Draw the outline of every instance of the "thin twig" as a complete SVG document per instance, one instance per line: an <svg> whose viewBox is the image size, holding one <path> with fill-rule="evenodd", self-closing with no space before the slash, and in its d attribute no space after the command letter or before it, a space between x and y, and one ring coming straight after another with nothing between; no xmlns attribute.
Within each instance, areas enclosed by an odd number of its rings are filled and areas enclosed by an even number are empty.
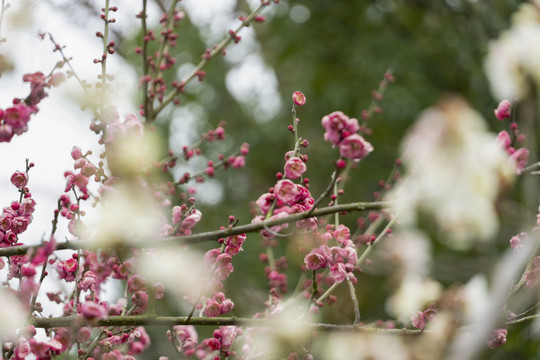
<svg viewBox="0 0 540 360"><path fill-rule="evenodd" d="M353 305L355 317L354 324L356 324L360 322L360 316L358 300L356 296L356 292L354 286L351 281L348 275L346 280L350 291L350 294Z"/></svg>

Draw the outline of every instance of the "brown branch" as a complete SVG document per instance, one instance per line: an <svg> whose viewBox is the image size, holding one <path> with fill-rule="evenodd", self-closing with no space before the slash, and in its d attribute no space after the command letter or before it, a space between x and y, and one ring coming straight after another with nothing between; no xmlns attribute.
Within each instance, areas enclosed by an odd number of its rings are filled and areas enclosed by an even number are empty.
<svg viewBox="0 0 540 360"><path fill-rule="evenodd" d="M73 316L50 318L34 318L30 320L30 324L37 328L43 328L48 329L62 327L68 327L80 325L99 327L134 326L165 326L169 327L177 325L222 326L230 325L254 327L273 327L277 328L290 327L291 325L298 326L299 320L280 320L227 317L193 317L189 319L186 317L154 316L142 315L140 316L116 316L98 320L91 323L83 323L84 319L78 316ZM313 330L332 331L344 331L367 332L398 335L419 335L423 331L414 329L390 329L378 328L370 326L344 325L305 322L305 325Z"/></svg>
<svg viewBox="0 0 540 360"><path fill-rule="evenodd" d="M383 209L389 206L389 202L357 202L352 203L327 207L318 209L311 212L307 211L302 213L292 214L282 218L267 220L256 223L242 225L222 230L169 238L171 241L179 241L183 243L195 243L219 239L219 238L257 231L286 223L291 223L308 218L326 215L338 212L377 210Z"/></svg>
<svg viewBox="0 0 540 360"><path fill-rule="evenodd" d="M167 244L171 242L176 242L185 244L189 244L215 240L220 238L259 231L263 229L268 228L286 223L291 223L308 218L326 215L339 212L378 210L389 207L389 202L356 202L354 203L342 204L318 209L313 211L308 211L300 213L292 214L282 218L267 220L262 221L258 223L247 224L221 230L206 232L184 236L171 237L165 238L163 243ZM21 246L15 246L7 248L0 248L0 256L25 255L29 250L41 247L43 245L23 245ZM78 249L91 247L90 243L86 241L78 241L76 242L65 242L57 244L56 250L71 249Z"/></svg>

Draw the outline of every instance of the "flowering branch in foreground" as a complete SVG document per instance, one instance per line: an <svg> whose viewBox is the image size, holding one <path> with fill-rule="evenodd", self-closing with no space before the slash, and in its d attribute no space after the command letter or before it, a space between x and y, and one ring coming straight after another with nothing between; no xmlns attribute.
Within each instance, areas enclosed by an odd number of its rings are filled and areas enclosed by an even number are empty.
<svg viewBox="0 0 540 360"><path fill-rule="evenodd" d="M247 233L256 232L268 227L289 223L313 217L321 216L341 212L379 210L387 208L390 204L387 202L358 202L326 207L302 213L292 214L285 217L262 221L264 222L236 226L225 229L189 235L172 237L165 238L166 243L175 242L182 244L190 244L208 241L216 240L223 237L232 236ZM37 249L43 245L24 245L6 248L0 248L0 256L24 255L31 249ZM91 248L91 244L86 241L77 241L75 242L62 242L56 244L56 250L64 250L69 249L74 250L78 249Z"/></svg>

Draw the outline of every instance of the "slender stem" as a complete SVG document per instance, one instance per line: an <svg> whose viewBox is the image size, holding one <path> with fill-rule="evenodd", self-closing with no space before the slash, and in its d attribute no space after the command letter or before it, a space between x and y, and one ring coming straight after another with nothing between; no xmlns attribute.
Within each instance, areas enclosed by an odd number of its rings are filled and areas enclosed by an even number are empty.
<svg viewBox="0 0 540 360"><path fill-rule="evenodd" d="M143 0L143 8L141 14L141 28L143 38L142 41L142 52L143 72L143 76L149 76L149 66L147 58L148 48L148 41L146 41L147 31L147 24L146 20L147 16L147 0ZM143 87L142 91L143 97L144 115L147 116L153 111L152 106L149 102L148 93L148 81L143 81Z"/></svg>
<svg viewBox="0 0 540 360"><path fill-rule="evenodd" d="M334 185L333 194L335 198L334 203L335 206L339 205L338 199L339 189L339 184L338 182L334 182ZM337 213L334 213L334 223L335 229L337 229L340 223L339 216L339 212L335 212Z"/></svg>
<svg viewBox="0 0 540 360"><path fill-rule="evenodd" d="M165 32L163 34L162 40L159 47L159 50L157 51L158 57L156 64L156 68L158 72L156 77L161 79L162 72L160 67L162 63L164 56L168 49L167 41L167 37L172 29L174 25L174 14L175 10L178 0L172 0L169 8L167 12L167 24Z"/></svg>
<svg viewBox="0 0 540 360"><path fill-rule="evenodd" d="M333 188L339 174L339 170L337 168L332 174L330 183L329 183L327 187L314 203L313 206L310 211L313 211L322 201L325 198L329 195Z"/></svg>
<svg viewBox="0 0 540 360"><path fill-rule="evenodd" d="M108 53L108 46L109 24L109 10L110 12L109 6L110 0L105 0L104 15L104 31L102 39L103 49L103 55L101 61L101 86L103 94L105 94L106 82L107 81L106 76L106 68Z"/></svg>
<svg viewBox="0 0 540 360"><path fill-rule="evenodd" d="M538 170L540 170L540 162L537 162L533 164L522 169L520 173L520 175L526 175L534 172Z"/></svg>
<svg viewBox="0 0 540 360"><path fill-rule="evenodd" d="M353 303L354 314L355 314L354 324L356 324L360 322L360 316L358 300L356 296L356 292L354 286L351 281L349 277L347 275L347 279L346 279L350 292L351 299Z"/></svg>
<svg viewBox="0 0 540 360"><path fill-rule="evenodd" d="M273 249L271 246L267 246L266 249L266 253L270 269L273 271L276 270L275 259Z"/></svg>
<svg viewBox="0 0 540 360"><path fill-rule="evenodd" d="M313 270L312 271L312 290L304 310L303 317L304 317L308 314L310 307L310 305L314 302L311 300L315 299L316 296L318 292L318 284L317 280L316 269L315 269Z"/></svg>
<svg viewBox="0 0 540 360"><path fill-rule="evenodd" d="M367 257L371 251L371 250L375 244L379 242L386 234L388 230L394 223L397 219L397 216L394 216L389 222L387 225L374 241L370 244L369 244L365 250L357 261L356 266L360 266Z"/></svg>
<svg viewBox="0 0 540 360"><path fill-rule="evenodd" d="M325 300L326 300L335 289L336 288L342 283L340 282L334 282L326 291L326 292L317 299L316 302L321 302Z"/></svg>

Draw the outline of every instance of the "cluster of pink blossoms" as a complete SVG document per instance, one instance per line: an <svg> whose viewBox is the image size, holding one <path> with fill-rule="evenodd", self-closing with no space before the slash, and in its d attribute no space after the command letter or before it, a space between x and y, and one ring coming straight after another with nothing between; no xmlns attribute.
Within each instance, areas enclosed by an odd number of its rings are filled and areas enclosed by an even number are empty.
<svg viewBox="0 0 540 360"><path fill-rule="evenodd" d="M498 134L496 141L507 153L510 156L510 160L515 164L517 174L519 175L522 169L527 165L529 154L529 150L524 147L516 149L514 142L523 143L526 137L525 134L520 133L517 122L511 122L510 127L513 137L505 129ZM507 118L511 118L511 103L507 100L503 100L495 111L494 111L497 118L501 121Z"/></svg>
<svg viewBox="0 0 540 360"><path fill-rule="evenodd" d="M353 243L350 239L350 229L341 223L334 231L330 225L325 234L321 238L326 242L331 239L335 239L339 246L334 246L330 247L325 243L312 250L305 256L304 261L307 269L312 270L323 269L329 267L332 278L336 282L343 282L347 277L355 283L356 279L353 273L355 269L357 261L357 253Z"/></svg>
<svg viewBox="0 0 540 360"><path fill-rule="evenodd" d="M36 202L31 196L31 194L26 186L28 182L28 173L17 171L12 175L11 180L12 184L20 190L24 194L21 202L17 201L13 201L10 206L3 209L0 218L0 247L6 247L13 246L18 240L18 235L25 231L32 220L32 215L35 209Z"/></svg>
<svg viewBox="0 0 540 360"><path fill-rule="evenodd" d="M222 326L218 329L214 330L212 337L205 339L198 343L198 335L194 326L190 325L178 325L173 327L173 335L169 329L167 335L170 341L174 344L178 351L188 356L194 355L199 359L219 358L219 356L213 357L209 356L218 350L226 358L237 354L232 350L232 346L237 336L242 334L242 329L232 326ZM165 357L160 357L159 360L169 360Z"/></svg>
<svg viewBox="0 0 540 360"><path fill-rule="evenodd" d="M370 153L373 151L373 146L357 133L361 129L356 118L350 118L342 112L336 111L323 117L322 120L322 125L325 131L324 136L324 140L331 142L335 146L339 147L341 157L355 161L360 161Z"/></svg>
<svg viewBox="0 0 540 360"><path fill-rule="evenodd" d="M41 100L47 96L45 89L51 86L57 86L65 80L65 75L61 73L57 73L47 78L42 72L37 72L32 74L26 74L22 77L24 82L29 82L31 86L30 94L24 99L15 98L12 102L13 106L9 107L4 110L0 109L0 142L10 142L14 135L20 135L27 131L31 115L38 112L37 106Z"/></svg>
<svg viewBox="0 0 540 360"><path fill-rule="evenodd" d="M223 244L222 249L212 249L205 253L204 260L205 265L209 270L210 274L210 278L208 282L207 290L215 295L210 297L202 304L197 304L203 311L206 316L214 317L230 312L235 304L229 299L225 298L224 293L219 291L223 288L223 281L227 279L234 270L232 263L232 257L236 255L243 250L242 246L246 239L246 234L242 234L227 237L218 241Z"/></svg>
<svg viewBox="0 0 540 360"><path fill-rule="evenodd" d="M264 220L270 220L283 217L291 214L304 212L310 210L315 202L309 191L307 186L294 183L292 180L299 178L304 174L307 169L305 162L307 158L306 156L296 156L291 150L285 156L284 174L278 173L278 178L286 177L277 181L274 187L269 189L269 192L260 196L256 203L262 215L256 216L251 223L258 223ZM260 232L265 239L271 239L275 237L275 233L283 229L288 227L288 224L282 224ZM296 223L299 228L310 229L316 228L316 218L311 218ZM304 182L307 184L307 178ZM270 209L273 212L269 213Z"/></svg>

